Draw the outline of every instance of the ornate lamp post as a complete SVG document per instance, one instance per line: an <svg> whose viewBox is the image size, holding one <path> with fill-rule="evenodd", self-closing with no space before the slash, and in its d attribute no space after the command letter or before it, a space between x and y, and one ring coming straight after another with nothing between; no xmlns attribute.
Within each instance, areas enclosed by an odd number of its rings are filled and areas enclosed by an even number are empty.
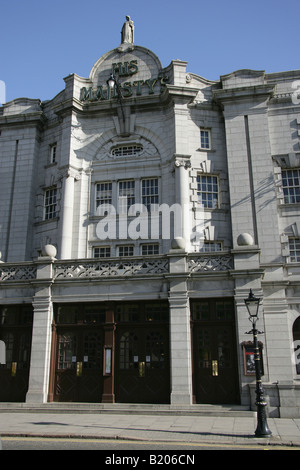
<svg viewBox="0 0 300 470"><path fill-rule="evenodd" d="M252 329L249 333L253 332L254 352L255 365L256 377L256 396L257 416L257 427L255 433L256 437L262 437L271 436L272 434L268 427L266 415L266 403L264 398L264 394L261 377L261 362L259 349L258 342L258 334L260 333L256 328L256 322L258 319L258 313L260 302L260 298L256 298L253 294L252 289L250 290L248 298L244 300L246 306L249 314L249 319L252 323Z"/></svg>

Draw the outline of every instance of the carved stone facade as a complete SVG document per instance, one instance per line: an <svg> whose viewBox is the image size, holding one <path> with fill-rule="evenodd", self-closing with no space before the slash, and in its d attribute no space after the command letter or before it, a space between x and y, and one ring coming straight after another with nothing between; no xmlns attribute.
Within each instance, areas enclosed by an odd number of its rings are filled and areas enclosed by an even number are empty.
<svg viewBox="0 0 300 470"><path fill-rule="evenodd" d="M120 46L106 53L95 63L88 78L70 75L65 79L65 89L47 103L21 97L0 107L1 184L0 215L0 340L6 342L27 315L23 306L33 309L33 320L27 387L20 400L28 403L75 400L107 402L138 400L140 396L150 403L170 402L172 406L230 402L253 409L253 378L249 362L249 323L244 302L250 288L262 301L258 323L263 363L263 379L270 416L300 417L299 319L300 315L300 244L299 229L300 187L300 103L295 86L300 80L300 71L267 74L263 71L239 70L212 82L186 70L187 62L175 60L165 68L153 52L133 43L133 23L129 18L122 33ZM12 346L7 355L7 364L0 366L0 382L11 369L18 374L18 360ZM85 377L86 395L82 393L74 377ZM118 85L111 90L106 83L112 73ZM86 353L74 350L75 344L90 345ZM141 386L149 379L150 396ZM164 382L164 389L156 393L154 388Z"/></svg>

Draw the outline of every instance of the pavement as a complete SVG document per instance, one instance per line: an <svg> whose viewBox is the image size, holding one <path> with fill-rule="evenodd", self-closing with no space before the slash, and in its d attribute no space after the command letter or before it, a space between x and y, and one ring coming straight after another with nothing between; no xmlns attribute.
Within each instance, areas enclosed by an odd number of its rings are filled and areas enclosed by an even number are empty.
<svg viewBox="0 0 300 470"><path fill-rule="evenodd" d="M0 436L43 437L52 437L59 438L63 437L99 439L142 440L156 442L204 443L217 444L268 445L300 447L300 419L268 418L268 424L273 436L258 438L254 435L257 422L254 412L248 416L199 416L191 414L157 414L123 413L122 411L115 413L105 412L80 413L70 412L34 412L18 410L13 412L0 410Z"/></svg>

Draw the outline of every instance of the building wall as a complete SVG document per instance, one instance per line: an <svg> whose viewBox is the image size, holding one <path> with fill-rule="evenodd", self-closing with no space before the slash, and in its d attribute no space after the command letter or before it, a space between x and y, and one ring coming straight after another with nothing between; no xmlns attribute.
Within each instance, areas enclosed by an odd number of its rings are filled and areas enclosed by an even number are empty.
<svg viewBox="0 0 300 470"><path fill-rule="evenodd" d="M102 56L93 67L89 79L70 74L65 80L65 89L49 102L19 98L3 106L0 115L1 134L0 243L3 264L0 294L0 304L30 302L33 296L34 315L32 359L28 401L46 401L50 377L52 305L56 302L95 301L99 302L169 298L172 393L171 403L192 403L192 348L190 330L190 299L235 297L236 348L241 403L251 406L251 386L254 377L245 375L242 345L250 339L244 332L250 329L244 303L250 288L263 299L260 317L261 340L263 344L264 375L270 415L299 416L299 379L293 359L293 325L299 314L299 262L290 259L289 238L299 238L299 203L284 203L282 176L283 169L299 169L299 105L293 91L293 84L300 76L298 71L269 74L262 71L241 70L225 76L213 82L186 71L187 62L176 60L164 69L155 54L139 46L122 45ZM141 244L159 244L159 256L170 256L169 270L163 276L125 280L118 271L118 280L108 277L103 282L93 281L97 269L84 263L94 257L94 248L110 247L110 259L118 258L120 245L133 246L133 259L142 258ZM142 203L141 185L143 179L158 179L159 205L179 210L179 227L172 227L166 236L161 226L169 217L169 211L161 217L157 212L151 220L139 211L128 217L119 214L119 181L135 181L135 203ZM96 200L97 183L111 183L110 200L116 210L115 217L111 219L97 211ZM217 204L199 205L200 181L209 176L218 182ZM124 96L122 106L108 91L106 82L112 70L118 72ZM52 188L56 190L55 215L45 219L45 193ZM112 240L99 238L109 220L118 225ZM115 149L139 145L142 150L135 155L120 155ZM54 245L58 262L48 258L44 245ZM61 273L63 283L54 277L60 259L63 264ZM91 280L88 284L77 282L76 272ZM159 223L160 233L156 234L154 222ZM233 263L225 264L229 254ZM218 250L208 254L203 251L208 249ZM207 146L203 141L204 137L210 139ZM66 281L75 278L74 285Z"/></svg>

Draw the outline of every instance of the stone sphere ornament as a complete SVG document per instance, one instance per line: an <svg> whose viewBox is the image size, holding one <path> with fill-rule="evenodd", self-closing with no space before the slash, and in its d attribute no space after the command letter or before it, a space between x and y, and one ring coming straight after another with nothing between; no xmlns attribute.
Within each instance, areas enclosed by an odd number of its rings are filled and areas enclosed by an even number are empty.
<svg viewBox="0 0 300 470"><path fill-rule="evenodd" d="M237 244L240 246L252 246L254 243L253 237L249 234L247 233L243 233L239 235L237 239Z"/></svg>
<svg viewBox="0 0 300 470"><path fill-rule="evenodd" d="M55 258L57 253L57 251L56 247L50 244L48 244L44 246L43 252L43 256L52 257L50 258Z"/></svg>

